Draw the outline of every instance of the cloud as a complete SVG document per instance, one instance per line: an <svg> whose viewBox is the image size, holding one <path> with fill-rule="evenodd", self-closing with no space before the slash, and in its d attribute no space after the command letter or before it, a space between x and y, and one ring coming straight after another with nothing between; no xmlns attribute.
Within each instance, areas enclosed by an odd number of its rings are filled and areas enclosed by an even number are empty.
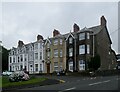
<svg viewBox="0 0 120 92"><path fill-rule="evenodd" d="M57 2L51 3L45 2L47 3L41 2L18 2L20 3L14 2L5 2L2 4L3 26L3 40L4 44L7 48L11 48L13 46L17 46L17 44L16 44L19 39L23 40L26 43L36 41L36 37L39 33L40 34L44 36L44 38L51 37L52 35L52 31L55 29L59 29L62 34L70 32L72 29L73 24L76 23L80 26L81 29L85 27L90 27L95 26L100 24L100 17L104 14L107 20L108 29L109 33L110 33L117 29L118 24L117 23L118 18L117 13L117 3L114 2L110 3L98 3L92 2L88 3L84 2L74 2L70 3L64 2L59 3ZM117 50L116 33L115 33L111 35L111 36L113 43L113 45L112 45L117 52Z"/></svg>

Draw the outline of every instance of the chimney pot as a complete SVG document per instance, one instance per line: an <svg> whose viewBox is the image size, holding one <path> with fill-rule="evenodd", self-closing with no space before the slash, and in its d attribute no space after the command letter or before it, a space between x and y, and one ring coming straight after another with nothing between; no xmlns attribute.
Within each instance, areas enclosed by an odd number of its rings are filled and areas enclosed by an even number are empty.
<svg viewBox="0 0 120 92"><path fill-rule="evenodd" d="M74 23L73 27L73 31L76 32L80 30L79 26L75 23Z"/></svg>
<svg viewBox="0 0 120 92"><path fill-rule="evenodd" d="M102 15L101 19L100 23L101 21L101 26L106 26L107 21L106 20L104 16L103 17Z"/></svg>

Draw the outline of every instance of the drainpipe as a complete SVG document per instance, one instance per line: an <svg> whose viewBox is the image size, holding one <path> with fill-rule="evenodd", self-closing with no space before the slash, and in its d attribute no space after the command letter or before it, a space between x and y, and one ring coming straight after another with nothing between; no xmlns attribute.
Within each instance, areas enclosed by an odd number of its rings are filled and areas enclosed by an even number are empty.
<svg viewBox="0 0 120 92"><path fill-rule="evenodd" d="M74 48L75 52L74 50L75 60L75 71L76 69L76 40L75 38Z"/></svg>
<svg viewBox="0 0 120 92"><path fill-rule="evenodd" d="M95 55L94 50L95 45L94 38L94 33L91 33L93 34L89 34L93 36L93 56L94 58L94 53Z"/></svg>

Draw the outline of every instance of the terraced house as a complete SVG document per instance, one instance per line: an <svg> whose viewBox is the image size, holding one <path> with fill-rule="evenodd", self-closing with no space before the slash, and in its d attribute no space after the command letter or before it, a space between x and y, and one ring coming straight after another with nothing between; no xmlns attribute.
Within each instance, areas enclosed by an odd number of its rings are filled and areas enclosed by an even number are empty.
<svg viewBox="0 0 120 92"><path fill-rule="evenodd" d="M44 72L44 66L43 68L44 64L43 55L44 51L43 47L44 41L42 36L40 35L37 36L37 41L32 43L26 44L23 43L23 41L19 41L18 43L18 47L16 48L13 47L10 51L9 54L9 64L8 68L9 66L9 71L14 71L26 69L25 70L30 72L28 73L32 73L30 74L35 73Z"/></svg>
<svg viewBox="0 0 120 92"><path fill-rule="evenodd" d="M45 56L45 60L46 64L45 69L46 69L46 73L53 73L55 71L59 71L67 69L66 68L66 56L65 51L66 53L65 47L66 43L65 45L65 37L62 35L61 35L59 31L54 29L53 33L53 37L51 38L46 39L45 46L45 54L46 52Z"/></svg>
<svg viewBox="0 0 120 92"><path fill-rule="evenodd" d="M73 28L73 32L70 32L66 40L66 57L66 67L67 71L80 71L89 70L88 65L88 64L90 61L91 57L96 57L94 56L98 55L100 56L101 64L99 69L102 70L115 69L116 67L116 60L114 52L111 48L112 41L111 40L108 32L106 23L108 23L103 15L100 19L100 25L89 28L86 28L86 27L80 30L79 26L76 24L74 24Z"/></svg>
<svg viewBox="0 0 120 92"><path fill-rule="evenodd" d="M53 33L53 37L48 37L47 39L43 40L43 37L40 35L37 36L37 41L33 43L25 44L21 41L19 41L18 46L17 48L12 48L9 54L9 70L15 71L18 70L24 69L24 68L31 73L40 73L38 72L47 73L52 73L55 71L59 71L64 70L73 72L76 71L78 72L83 71L89 70L89 69L88 65L92 57L94 57L97 55L99 55L100 59L100 65L99 69L102 70L115 69L116 67L116 60L115 53L112 49L111 46L112 42L109 35L107 27L107 21L103 15L100 19L100 24L96 26L92 27L89 28L85 27L82 29L75 23L73 26L73 31L69 31L71 32L65 34L61 34L59 30L54 29Z"/></svg>

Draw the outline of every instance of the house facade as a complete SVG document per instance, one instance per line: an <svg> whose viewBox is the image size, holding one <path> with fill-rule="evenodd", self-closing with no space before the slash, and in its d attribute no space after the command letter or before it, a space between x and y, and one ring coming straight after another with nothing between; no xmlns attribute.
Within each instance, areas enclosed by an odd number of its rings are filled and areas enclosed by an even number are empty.
<svg viewBox="0 0 120 92"><path fill-rule="evenodd" d="M70 72L76 71L80 71L89 70L88 65L88 64L90 61L91 57L96 57L94 56L99 55L100 57L101 62L100 67L99 69L102 70L115 69L116 65L116 60L115 55L111 47L112 42L109 35L106 24L107 22L104 16L103 15L100 19L100 25L94 27L88 28L86 28L86 27L80 30L79 26L76 24L73 25L73 32L71 32L69 33L67 38L66 39L66 67L67 71L72 71Z"/></svg>
<svg viewBox="0 0 120 92"><path fill-rule="evenodd" d="M46 39L45 46L45 58L46 66L45 64L46 73L50 73L57 72L63 70L67 69L66 68L66 58L65 54L66 56L65 51L66 53L65 47L66 43L65 45L65 39L63 35L61 35L59 31L55 29L54 29L53 33L53 37L51 38Z"/></svg>
<svg viewBox="0 0 120 92"><path fill-rule="evenodd" d="M18 43L18 47L16 48L13 47L10 51L9 54L9 64L8 68L9 66L9 71L11 71L24 70L29 71L30 74L35 73L44 72L44 66L43 68L44 64L44 60L43 58L44 50L43 48L44 44L43 46L44 42L43 37L40 35L37 36L37 41L32 43L26 44L23 43L23 41L19 41Z"/></svg>
<svg viewBox="0 0 120 92"><path fill-rule="evenodd" d="M89 28L85 27L82 29L76 24L73 25L73 31L71 31L68 33L64 34L60 34L60 33L58 30L54 29L53 33L53 37L48 38L44 40L43 41L43 37L40 35L37 36L37 41L32 43L26 44L25 44L21 41L18 42L18 47L16 48L12 48L9 54L9 70L13 71L25 69L31 73L51 73L60 71L64 70L73 72L77 71L77 72L89 70L89 69L88 65L92 57L94 57L97 55L101 56L100 57L100 65L99 69L102 70L111 70L116 68L116 60L115 53L112 49L111 46L112 42L109 35L107 28L107 22L104 16L103 15L100 19L100 24L97 26L91 27Z"/></svg>

